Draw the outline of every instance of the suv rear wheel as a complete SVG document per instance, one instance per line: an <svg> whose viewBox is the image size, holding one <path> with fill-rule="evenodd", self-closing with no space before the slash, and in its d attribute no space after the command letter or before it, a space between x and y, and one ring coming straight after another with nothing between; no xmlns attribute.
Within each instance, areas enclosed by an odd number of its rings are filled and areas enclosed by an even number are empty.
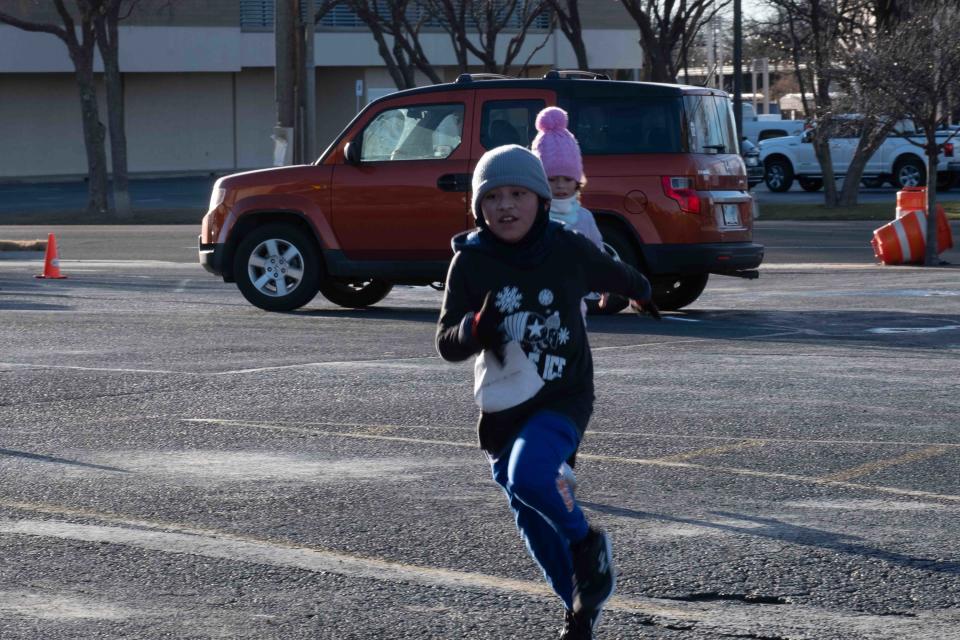
<svg viewBox="0 0 960 640"><path fill-rule="evenodd" d="M793 168L787 159L780 157L776 157L767 160L765 164L765 175L764 180L769 190L775 192L785 192L789 190L792 185L794 178Z"/></svg>
<svg viewBox="0 0 960 640"><path fill-rule="evenodd" d="M321 267L316 245L312 238L294 225L278 223L265 225L255 229L240 241L234 259L234 274L237 286L245 298L255 306L268 311L288 311L299 308L309 302L317 293Z"/></svg>
<svg viewBox="0 0 960 640"><path fill-rule="evenodd" d="M708 281L709 274L696 274L694 275L662 276L654 276L651 280L654 301L661 310L674 311L691 304L701 295Z"/></svg>
<svg viewBox="0 0 960 640"><path fill-rule="evenodd" d="M618 230L608 225L599 225L603 241L604 249L608 254L616 260L624 262L638 268L635 250L626 237ZM618 313L627 307L629 301L621 296L615 295L610 295L604 308L599 308L599 300L587 299L586 303L589 315L612 315Z"/></svg>
<svg viewBox="0 0 960 640"><path fill-rule="evenodd" d="M333 303L346 308L359 308L371 306L385 298L391 290L393 285L383 280L375 279L352 281L342 281L327 279L320 283L319 289L322 295Z"/></svg>
<svg viewBox="0 0 960 640"><path fill-rule="evenodd" d="M811 192L815 192L819 190L823 187L823 180L819 178L811 178L799 177L798 182L800 186L804 191Z"/></svg>

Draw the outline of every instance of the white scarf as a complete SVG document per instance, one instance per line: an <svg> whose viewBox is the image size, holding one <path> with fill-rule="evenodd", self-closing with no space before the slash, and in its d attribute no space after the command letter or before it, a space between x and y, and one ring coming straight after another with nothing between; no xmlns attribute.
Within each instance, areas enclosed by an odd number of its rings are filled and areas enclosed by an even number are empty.
<svg viewBox="0 0 960 640"><path fill-rule="evenodd" d="M576 195L567 198L562 199L556 198L551 200L551 204L550 217L553 219L566 225L575 225L579 217L579 203Z"/></svg>

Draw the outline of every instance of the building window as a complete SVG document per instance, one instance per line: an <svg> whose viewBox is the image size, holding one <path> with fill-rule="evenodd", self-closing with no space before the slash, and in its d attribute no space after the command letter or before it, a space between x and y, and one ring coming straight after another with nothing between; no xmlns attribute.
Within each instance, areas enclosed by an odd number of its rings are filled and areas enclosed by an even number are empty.
<svg viewBox="0 0 960 640"><path fill-rule="evenodd" d="M240 0L240 20L242 29L255 31L272 29L274 24L275 0ZM318 26L324 28L365 28L365 24L348 5L336 5L323 17ZM407 17L413 23L422 22L424 26L438 28L444 26L438 17L430 15L426 3L414 1L408 6ZM315 13L323 0L301 0L301 9L305 20ZM507 25L507 29L519 29L522 23L522 7L518 6ZM550 29L550 17L545 11L535 21L531 28L542 30ZM383 16L389 16L389 6L385 0L376 0L377 13ZM505 0L495 0L502 11L505 6ZM475 26L472 20L468 20L468 26Z"/></svg>

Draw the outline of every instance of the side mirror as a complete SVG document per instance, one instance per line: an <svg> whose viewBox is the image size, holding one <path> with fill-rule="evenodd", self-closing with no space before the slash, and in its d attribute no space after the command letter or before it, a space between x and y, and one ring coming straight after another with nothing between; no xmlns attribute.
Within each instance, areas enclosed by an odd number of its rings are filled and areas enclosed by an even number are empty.
<svg viewBox="0 0 960 640"><path fill-rule="evenodd" d="M361 161L361 151L360 144L356 141L349 141L344 148L344 156L347 163L351 165L359 165Z"/></svg>

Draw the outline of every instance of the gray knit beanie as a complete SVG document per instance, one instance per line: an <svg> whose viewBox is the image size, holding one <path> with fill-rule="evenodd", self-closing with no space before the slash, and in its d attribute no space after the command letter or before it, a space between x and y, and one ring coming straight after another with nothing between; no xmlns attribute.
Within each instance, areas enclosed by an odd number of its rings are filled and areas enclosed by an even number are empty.
<svg viewBox="0 0 960 640"><path fill-rule="evenodd" d="M472 181L472 207L473 213L479 224L483 217L480 208L480 201L487 192L498 187L512 185L525 187L547 201L552 198L551 190L540 159L529 150L518 145L504 145L486 152L480 159L474 170Z"/></svg>

